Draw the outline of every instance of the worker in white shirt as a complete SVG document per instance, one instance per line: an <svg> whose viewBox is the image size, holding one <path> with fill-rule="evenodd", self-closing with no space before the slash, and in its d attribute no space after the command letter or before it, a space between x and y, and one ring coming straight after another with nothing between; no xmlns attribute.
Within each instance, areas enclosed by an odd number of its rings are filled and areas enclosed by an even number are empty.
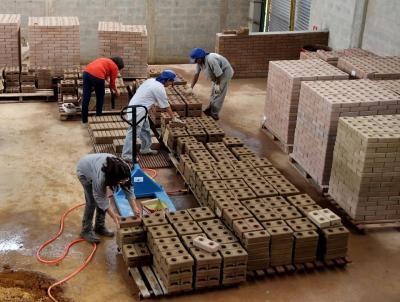
<svg viewBox="0 0 400 302"><path fill-rule="evenodd" d="M209 105L204 111L205 114L210 116L217 120L219 119L219 114L222 108L229 84L233 76L234 72L228 60L224 57L216 53L207 53L203 48L194 48L191 52L190 57L192 63L197 63L196 72L192 81L191 85L187 90L188 95L193 92L193 88L197 82L201 71L203 70L208 78L213 82L210 98Z"/></svg>
<svg viewBox="0 0 400 302"><path fill-rule="evenodd" d="M173 85L176 75L174 71L170 70L165 70L156 78L152 78L148 79L142 83L130 101L128 106L137 105L145 106L149 110L153 105L157 103L159 107L165 109L174 122L183 123L178 118L174 117L173 112L170 106L166 92L165 87ZM141 145L140 154L148 154L152 155L157 154L157 151L150 148L152 143L151 138L151 131L148 117L142 120L136 127L136 132L141 141ZM125 140L122 152L122 158L129 162L132 160L132 127L129 127ZM139 121L145 114L145 109L138 107L136 114L136 120ZM131 115L128 111L128 119L132 119Z"/></svg>

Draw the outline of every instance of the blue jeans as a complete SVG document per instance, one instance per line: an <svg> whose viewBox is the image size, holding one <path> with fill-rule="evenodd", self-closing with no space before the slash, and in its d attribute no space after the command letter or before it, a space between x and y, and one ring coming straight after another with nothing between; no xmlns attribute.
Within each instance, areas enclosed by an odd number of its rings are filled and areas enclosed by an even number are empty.
<svg viewBox="0 0 400 302"><path fill-rule="evenodd" d="M151 130L149 121L148 117L145 119L136 126L136 135L140 138L141 142L141 151L150 149L152 143L151 138ZM129 127L127 133L124 144L121 157L126 160L132 160L132 127ZM142 118L144 114L144 110L137 109L136 121L138 121Z"/></svg>
<svg viewBox="0 0 400 302"><path fill-rule="evenodd" d="M105 81L102 79L96 77L87 72L83 72L83 91L82 110L81 115L83 123L87 123L88 119L88 109L91 96L92 89L93 87L95 92L96 98L96 115L101 115L104 101L105 89Z"/></svg>

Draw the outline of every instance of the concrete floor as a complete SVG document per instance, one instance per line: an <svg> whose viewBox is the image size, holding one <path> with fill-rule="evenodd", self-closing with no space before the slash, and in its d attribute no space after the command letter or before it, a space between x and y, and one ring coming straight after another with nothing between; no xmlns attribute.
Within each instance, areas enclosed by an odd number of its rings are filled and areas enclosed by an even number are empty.
<svg viewBox="0 0 400 302"><path fill-rule="evenodd" d="M8 264L14 268L41 271L55 278L62 278L81 263L90 250L90 245L82 244L72 249L68 258L57 267L42 265L36 261L35 254L38 246L57 230L59 218L66 209L82 201L83 192L75 176L75 166L81 156L92 150L86 128L78 122L61 122L58 118L56 103L29 103L24 104L0 104L0 264ZM311 302L318 301L400 301L400 271L400 232L393 230L370 232L364 235L351 234L349 255L354 262L345 269L266 279L247 283L237 288L178 297L168 299L175 301L204 301L208 299L215 301L303 301ZM266 79L233 79L219 123L228 134L238 136L258 154L267 157L297 186L324 204L317 193L289 164L287 155L281 152L259 129L263 113L266 84ZM68 283L65 293L76 301L134 301L120 257L117 257L115 241L111 239L101 242L94 259L87 269ZM78 237L82 212L81 209L70 215L66 222L66 229L62 237L47 252L48 257L59 255L66 243ZM159 170L158 180L167 190L182 187L182 182L171 169ZM206 102L210 87L209 83L201 78L194 91ZM178 209L194 206L193 198L180 197L175 199ZM175 69L189 80L193 66L177 64Z"/></svg>

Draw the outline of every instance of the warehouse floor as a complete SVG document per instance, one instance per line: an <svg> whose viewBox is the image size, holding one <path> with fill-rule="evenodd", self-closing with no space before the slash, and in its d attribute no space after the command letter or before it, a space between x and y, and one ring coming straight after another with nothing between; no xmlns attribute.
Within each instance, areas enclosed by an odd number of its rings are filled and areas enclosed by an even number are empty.
<svg viewBox="0 0 400 302"><path fill-rule="evenodd" d="M8 265L12 268L45 272L58 280L77 267L89 253L91 246L84 243L72 249L69 257L60 265L55 267L43 265L36 261L35 254L38 246L57 230L59 218L66 209L82 201L83 193L75 174L75 166L81 156L91 151L90 140L86 129L78 122L59 122L56 103L27 103L23 104L0 104L0 265ZM216 301L306 301L400 301L400 289L398 282L400 275L400 248L399 231L391 230L370 232L365 235L351 234L349 255L354 262L345 269L279 277L250 282L236 288L178 297L169 299L175 301L203 301L209 299ZM289 164L287 155L281 152L260 130L266 85L266 79L233 79L219 123L229 135L238 136L258 154L269 158L295 185L319 200L318 194ZM66 285L66 295L76 301L133 301L131 287L127 282L121 259L117 254L115 241L111 239L102 241L91 265ZM52 256L61 254L65 243L78 237L82 211L80 208L66 220L66 229L61 239L56 242L46 255ZM182 187L182 182L172 169L159 170L157 180L169 190ZM206 102L210 84L202 78L194 91ZM195 203L190 196L175 197L178 208L192 207ZM193 65L175 65L175 69L189 80Z"/></svg>

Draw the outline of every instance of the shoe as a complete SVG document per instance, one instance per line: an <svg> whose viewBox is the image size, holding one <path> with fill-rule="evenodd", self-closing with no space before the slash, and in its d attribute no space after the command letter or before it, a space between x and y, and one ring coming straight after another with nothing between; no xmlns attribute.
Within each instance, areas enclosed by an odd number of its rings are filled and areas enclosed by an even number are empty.
<svg viewBox="0 0 400 302"><path fill-rule="evenodd" d="M101 236L109 237L113 237L114 236L114 232L110 230L105 227L98 227L96 228L95 226L94 231L95 233Z"/></svg>
<svg viewBox="0 0 400 302"><path fill-rule="evenodd" d="M210 116L211 114L211 107L207 107L209 108L206 108L203 112L205 115Z"/></svg>
<svg viewBox="0 0 400 302"><path fill-rule="evenodd" d="M82 232L81 231L80 236L88 242L91 243L96 243L96 244L101 242L100 238L93 233L93 231L88 231L90 232Z"/></svg>
<svg viewBox="0 0 400 302"><path fill-rule="evenodd" d="M217 115L210 114L210 115L214 120L218 121L219 120L219 116Z"/></svg>
<svg viewBox="0 0 400 302"><path fill-rule="evenodd" d="M143 155L154 155L158 154L158 151L156 150L150 149L151 148L143 150L142 151L141 149L139 153Z"/></svg>

